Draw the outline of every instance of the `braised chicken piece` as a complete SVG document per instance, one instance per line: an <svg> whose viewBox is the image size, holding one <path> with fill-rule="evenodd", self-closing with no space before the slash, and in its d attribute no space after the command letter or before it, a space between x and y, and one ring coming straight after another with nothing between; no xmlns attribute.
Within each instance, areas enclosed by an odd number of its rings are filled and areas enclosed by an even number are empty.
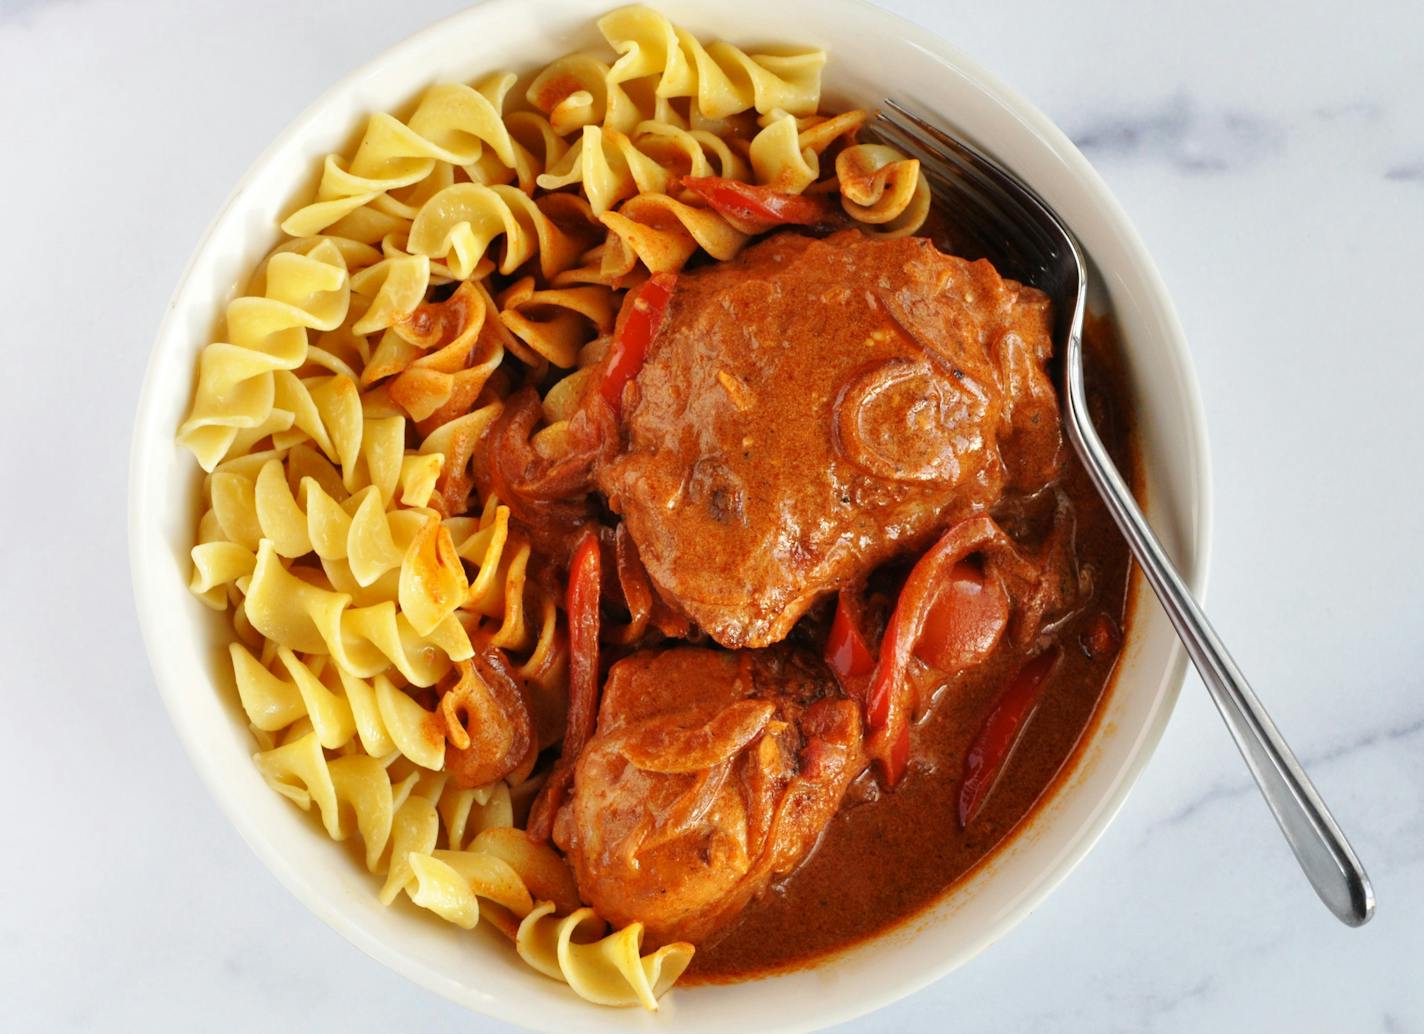
<svg viewBox="0 0 1424 1034"><path fill-rule="evenodd" d="M653 944L682 940L701 943L730 921L776 877L792 871L807 855L838 808L848 785L865 767L859 705L841 696L832 678L815 658L784 648L730 653L694 647L639 652L613 665L606 682L595 735L583 749L576 767L574 791L554 822L554 839L573 862L582 898L616 926L641 920Z"/></svg>
<svg viewBox="0 0 1424 1034"><path fill-rule="evenodd" d="M846 230L822 241L783 232L748 249L738 260L680 275L641 370L622 394L623 450L599 462L595 477L611 508L622 515L657 591L720 644L731 648L764 646L780 641L817 598L862 577L894 556L925 547L947 524L992 505L1006 488L1028 491L1055 478L1062 458L1055 393L1043 368L1051 350L1048 300L1042 293L999 277L989 264L944 255L922 238L881 239Z"/></svg>

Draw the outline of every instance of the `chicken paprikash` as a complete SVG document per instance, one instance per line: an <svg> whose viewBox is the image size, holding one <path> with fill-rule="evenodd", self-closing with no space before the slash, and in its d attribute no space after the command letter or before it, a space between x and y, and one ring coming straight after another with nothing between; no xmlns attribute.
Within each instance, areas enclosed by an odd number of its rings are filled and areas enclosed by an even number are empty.
<svg viewBox="0 0 1424 1034"><path fill-rule="evenodd" d="M797 963L872 933L926 904L975 864L1023 817L1071 753L1109 677L1120 643L1128 565L1124 549L1064 444L1051 372L1050 306L1041 292L1001 278L988 263L948 256L925 237L879 239L850 228L823 237L782 230L727 263L653 278L630 296L567 434L576 447L551 464L530 447L520 405L510 407L490 437L484 473L540 545L550 578L566 579L572 653L568 726L528 825L531 837L549 837L572 863L582 898L613 922L642 921L652 942L697 944L691 977L728 978ZM1122 453L1127 429L1121 407L1100 395L1099 419Z"/></svg>

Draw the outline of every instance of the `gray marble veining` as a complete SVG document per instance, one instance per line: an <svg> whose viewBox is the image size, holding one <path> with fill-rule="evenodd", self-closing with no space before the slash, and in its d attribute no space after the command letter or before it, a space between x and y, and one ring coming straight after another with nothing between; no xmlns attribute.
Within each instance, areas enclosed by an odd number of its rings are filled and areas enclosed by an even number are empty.
<svg viewBox="0 0 1424 1034"><path fill-rule="evenodd" d="M1385 178L1392 181L1413 183L1424 182L1424 160L1415 160L1413 161L1404 161L1389 167L1385 173Z"/></svg>
<svg viewBox="0 0 1424 1034"><path fill-rule="evenodd" d="M1424 730L1424 715L1381 729L1373 730L1317 751L1300 753L1300 761L1312 773L1320 771L1332 763L1355 755L1361 752L1414 739ZM1145 839L1162 827L1178 825L1194 818L1204 809L1217 803L1247 796L1256 791L1256 785L1248 779L1240 779L1227 784L1217 785L1148 827L1143 833Z"/></svg>
<svg viewBox="0 0 1424 1034"><path fill-rule="evenodd" d="M1099 112L1065 127L1075 144L1093 160L1159 161L1185 174L1223 174L1279 154L1285 145L1286 132L1281 125L1260 115L1239 110L1207 108L1187 92L1178 92L1143 111Z"/></svg>

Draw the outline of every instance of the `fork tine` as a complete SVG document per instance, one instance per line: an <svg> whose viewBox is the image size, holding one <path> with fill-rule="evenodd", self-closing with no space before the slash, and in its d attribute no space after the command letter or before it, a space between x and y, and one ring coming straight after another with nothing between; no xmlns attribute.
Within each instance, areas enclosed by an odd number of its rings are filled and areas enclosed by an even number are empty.
<svg viewBox="0 0 1424 1034"><path fill-rule="evenodd" d="M1001 235L1014 244L1017 254L1004 255L1020 267L1016 272L1039 275L1020 278L1035 280L1052 275L1051 265L1066 257L1062 249L1069 240L1066 230L1034 191L996 162L888 98L875 121L878 132L893 131L899 145L916 149L931 160L922 162L922 166L933 171L938 164L941 182L948 185L950 192L960 199L972 189L980 209L989 208L993 213L990 217Z"/></svg>
<svg viewBox="0 0 1424 1034"><path fill-rule="evenodd" d="M893 114L882 110L877 114L878 120L943 163L952 167L989 197L1002 199L1013 194L1013 182L995 174L994 168L974 152L916 116L909 116L893 101L887 99L884 103L892 109Z"/></svg>
<svg viewBox="0 0 1424 1034"><path fill-rule="evenodd" d="M1043 200L1025 183L998 163L969 144L947 133L892 99L886 98L883 105L895 114L885 116L889 121L907 123L923 137L933 141L940 150L958 157L961 164L966 164L980 177L994 184L1000 194L1010 197L1025 197L1033 202L1031 215L1050 224L1056 223Z"/></svg>
<svg viewBox="0 0 1424 1034"><path fill-rule="evenodd" d="M956 211L955 227L961 229L966 222L978 229L981 242L990 246L984 251L995 263L1008 267L1006 272L1020 280L1041 267L1040 257L1053 247L1023 217L1019 209L998 185L979 176L962 162L889 120L884 118L876 124L885 139L921 160L921 168L939 200Z"/></svg>
<svg viewBox="0 0 1424 1034"><path fill-rule="evenodd" d="M882 139L920 161L922 172L941 201L949 202L969 216L968 220L956 220L955 228L962 235L968 230L985 254L1000 260L1008 258L1016 269L1032 265L1025 250L1021 223L1006 214L996 195L985 190L953 160L891 120L881 117L875 123L874 130Z"/></svg>

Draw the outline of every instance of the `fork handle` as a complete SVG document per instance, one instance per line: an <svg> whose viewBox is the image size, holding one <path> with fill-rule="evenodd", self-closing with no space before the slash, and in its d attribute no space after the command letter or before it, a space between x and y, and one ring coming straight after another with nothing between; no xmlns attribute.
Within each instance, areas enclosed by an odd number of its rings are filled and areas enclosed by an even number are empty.
<svg viewBox="0 0 1424 1034"><path fill-rule="evenodd" d="M1369 920L1374 910L1374 892L1362 865L1311 782L1164 551L1109 456L1088 415L1080 335L1070 334L1066 358L1067 426L1069 438L1182 641L1300 865L1324 904L1345 924L1358 927Z"/></svg>

